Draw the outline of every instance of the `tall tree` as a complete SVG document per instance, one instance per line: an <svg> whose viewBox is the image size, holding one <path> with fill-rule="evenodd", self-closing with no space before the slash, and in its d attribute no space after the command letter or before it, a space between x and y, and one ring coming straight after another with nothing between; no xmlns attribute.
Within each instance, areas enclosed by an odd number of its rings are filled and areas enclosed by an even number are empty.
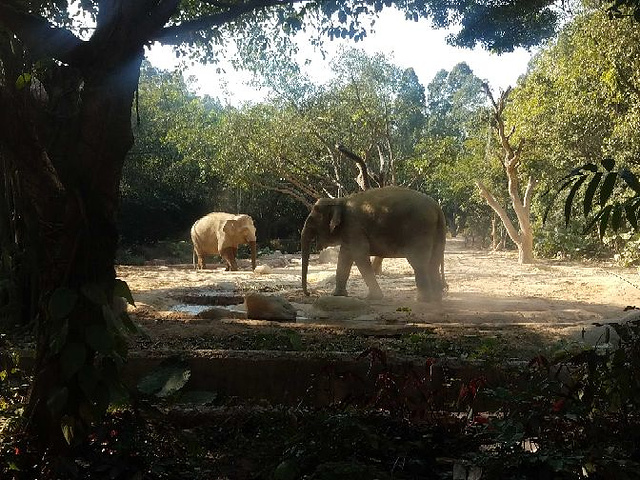
<svg viewBox="0 0 640 480"><path fill-rule="evenodd" d="M512 221L506 208L495 197L482 181L478 180L476 184L484 198L500 218L510 238L517 245L519 256L519 263L526 264L533 263L534 259L533 250L533 229L531 219L531 205L537 181L533 175L529 176L524 193L521 191L520 180L523 149L525 141L522 137L516 140L514 136L515 130L509 129L505 122L505 111L511 90L510 88L501 93L500 97L496 99L486 83L485 90L493 106L492 119L492 126L496 133L500 143L502 155L502 163L507 180L510 202L518 222L517 227Z"/></svg>
<svg viewBox="0 0 640 480"><path fill-rule="evenodd" d="M114 258L118 236L116 226L120 183L124 160L133 143L130 116L145 46L154 41L175 45L185 54L210 59L230 38L239 37L243 49L249 48L263 56L285 47L288 35L313 22L321 35L359 37L365 34L362 21L384 8L381 2L338 1L254 0L226 3L203 0L39 0L8 0L0 3L0 63L0 142L2 158L20 188L11 190L22 197L22 211L37 261L34 273L38 302L34 316L38 326L35 374L26 417L32 430L44 441L61 448L103 413L117 385L117 371L125 354L118 317L111 308L114 296L130 296L115 277ZM535 44L552 31L557 19L551 1L482 4L482 10L474 2L470 17L487 19L486 28L465 31L496 50ZM466 21L469 5L446 2L409 2L403 0L395 3L411 17L431 18L436 24L447 25L453 19ZM505 18L520 17L505 30ZM504 31L514 31L514 36L505 36Z"/></svg>

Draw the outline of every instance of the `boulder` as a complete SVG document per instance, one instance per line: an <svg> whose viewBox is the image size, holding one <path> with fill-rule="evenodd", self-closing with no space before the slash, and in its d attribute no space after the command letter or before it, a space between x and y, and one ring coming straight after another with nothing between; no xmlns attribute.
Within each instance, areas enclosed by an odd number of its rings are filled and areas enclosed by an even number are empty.
<svg viewBox="0 0 640 480"><path fill-rule="evenodd" d="M296 309L285 299L281 297L272 295L267 295L256 293L250 293L245 296L245 305L248 319L255 319L288 322L296 322Z"/></svg>

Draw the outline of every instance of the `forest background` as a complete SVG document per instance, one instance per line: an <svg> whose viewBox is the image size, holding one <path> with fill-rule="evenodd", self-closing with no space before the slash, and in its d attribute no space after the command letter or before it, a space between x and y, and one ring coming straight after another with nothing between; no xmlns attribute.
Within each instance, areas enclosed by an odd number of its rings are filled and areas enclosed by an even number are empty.
<svg viewBox="0 0 640 480"><path fill-rule="evenodd" d="M357 48L344 48L331 64L333 81L326 83L313 82L298 65L283 58L252 66L258 82L275 92L267 101L236 106L224 105L217 99L193 93L195 87L178 72L162 71L145 62L141 77L139 103L134 124L137 139L123 170L121 236L129 260L144 260L144 252L134 247L164 240L187 239L191 223L206 211L225 210L250 214L256 223L261 246L294 251L309 206L319 197L344 195L358 191L358 165L335 147L341 145L365 161L373 185L398 184L421 190L436 198L445 210L452 235L461 232L486 246L513 245L499 219L483 197L478 183L488 188L517 226L505 174L503 143L496 128L491 100L504 92L489 92L465 62L439 72L427 86L421 84L412 68L401 69L383 54L369 54ZM634 130L638 124L638 66L633 54L639 34L633 21L612 22L602 13L585 12L566 24L559 36L545 45L532 59L528 71L507 94L503 116L510 144L519 148L518 178L536 180L531 210L536 255L572 257L616 254L625 265L637 261L637 236L632 227L611 229L601 237L597 228L584 235L585 222L574 218L566 226L562 208L555 208L543 224L543 215L554 199L548 194L572 168L611 157L633 169L637 168L638 142ZM603 46L601 38L615 39Z"/></svg>

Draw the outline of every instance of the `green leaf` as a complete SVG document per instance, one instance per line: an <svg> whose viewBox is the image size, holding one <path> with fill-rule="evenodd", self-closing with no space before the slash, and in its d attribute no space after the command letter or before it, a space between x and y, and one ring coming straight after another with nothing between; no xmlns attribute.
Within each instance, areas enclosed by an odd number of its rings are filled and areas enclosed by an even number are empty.
<svg viewBox="0 0 640 480"><path fill-rule="evenodd" d="M47 402L47 407L53 416L58 416L63 410L67 403L69 395L69 391L67 387L60 387L55 389L48 399Z"/></svg>
<svg viewBox="0 0 640 480"><path fill-rule="evenodd" d="M585 194L583 206L585 219L588 216L592 209L593 205L593 199L598 186L603 174L602 172L597 172L593 177L586 189Z"/></svg>
<svg viewBox="0 0 640 480"><path fill-rule="evenodd" d="M94 366L90 365L85 365L78 371L78 384L83 392L87 398L92 398L100 377Z"/></svg>
<svg viewBox="0 0 640 480"><path fill-rule="evenodd" d="M48 310L51 316L55 320L60 320L67 317L74 309L77 303L78 297L78 293L74 290L64 287L59 287L53 291L49 299Z"/></svg>
<svg viewBox="0 0 640 480"><path fill-rule="evenodd" d="M61 354L60 363L62 376L65 380L68 379L80 370L85 363L87 353L85 345L80 343L68 343L64 348Z"/></svg>
<svg viewBox="0 0 640 480"><path fill-rule="evenodd" d="M60 328L56 331L52 333L49 346L51 354L55 355L56 354L60 353L60 352L67 341L69 324L68 320L65 319L62 324Z"/></svg>
<svg viewBox="0 0 640 480"><path fill-rule="evenodd" d="M638 224L636 212L636 208L635 210L632 205L625 205L625 212L627 220L634 230L638 231Z"/></svg>
<svg viewBox="0 0 640 480"><path fill-rule="evenodd" d="M605 158L602 160L602 164L605 169L610 173L615 166L615 162L613 159L609 158Z"/></svg>
<svg viewBox="0 0 640 480"><path fill-rule="evenodd" d="M613 207L612 205L608 205L603 209L602 214L599 223L599 235L601 239L603 237L605 232L608 225L609 218Z"/></svg>
<svg viewBox="0 0 640 480"><path fill-rule="evenodd" d="M133 322L127 312L122 312L119 316L125 328L131 333L136 334L141 333L141 328Z"/></svg>
<svg viewBox="0 0 640 480"><path fill-rule="evenodd" d="M620 176L630 188L632 188L636 193L640 194L640 182L636 176L632 172L625 168L621 168L619 171Z"/></svg>
<svg viewBox="0 0 640 480"><path fill-rule="evenodd" d="M106 294L104 289L102 285L94 283L90 283L82 286L81 289L82 294L93 303L99 305L104 305L108 303Z"/></svg>
<svg viewBox="0 0 640 480"><path fill-rule="evenodd" d="M113 296L125 298L130 305L135 306L134 298L130 289L127 283L120 279L116 279L114 285Z"/></svg>
<svg viewBox="0 0 640 480"><path fill-rule="evenodd" d="M620 205L615 205L611 219L610 225L614 232L618 231L621 225L622 221L622 215L623 207Z"/></svg>
<svg viewBox="0 0 640 480"><path fill-rule="evenodd" d="M191 371L187 363L183 360L173 357L162 362L158 368L145 377L138 383L137 387L140 392L147 395L153 395L164 398L180 390L186 384L190 377Z"/></svg>
<svg viewBox="0 0 640 480"><path fill-rule="evenodd" d="M600 190L600 206L604 206L607 202L612 194L613 190L617 177L617 172L609 172L606 176L603 182L602 186Z"/></svg>
<svg viewBox="0 0 640 480"><path fill-rule="evenodd" d="M15 86L17 90L21 90L25 88L25 87L29 85L32 79L32 75L28 73L21 73L17 78L15 84Z"/></svg>
<svg viewBox="0 0 640 480"><path fill-rule="evenodd" d="M565 225L568 225L570 220L573 201L574 196L585 181L588 175L583 175L576 180L569 193L565 201L565 206L564 210L565 218Z"/></svg>
<svg viewBox="0 0 640 480"><path fill-rule="evenodd" d="M87 344L96 351L103 354L109 354L113 348L113 338L111 333L104 324L94 324L90 325L87 325L85 329L85 339Z"/></svg>
<svg viewBox="0 0 640 480"><path fill-rule="evenodd" d="M71 445L74 439L75 435L75 429L76 427L74 418L68 415L66 415L61 418L61 427L63 435L68 444Z"/></svg>

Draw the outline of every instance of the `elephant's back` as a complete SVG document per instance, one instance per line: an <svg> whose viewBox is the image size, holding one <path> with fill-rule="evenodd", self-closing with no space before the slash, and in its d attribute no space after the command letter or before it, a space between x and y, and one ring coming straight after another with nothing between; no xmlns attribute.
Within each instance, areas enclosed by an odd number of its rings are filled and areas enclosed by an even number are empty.
<svg viewBox="0 0 640 480"><path fill-rule="evenodd" d="M410 219L420 223L425 222L430 224L438 221L438 213L441 209L439 205L434 199L423 193L404 187L392 186L370 189L352 196L347 202L350 207L361 211L365 217L369 217L374 222L379 222L384 220L399 221Z"/></svg>
<svg viewBox="0 0 640 480"><path fill-rule="evenodd" d="M218 236L221 226L229 219L235 215L224 212L212 212L197 220L193 225L191 229L191 239L196 248L204 254L209 254L218 253Z"/></svg>

